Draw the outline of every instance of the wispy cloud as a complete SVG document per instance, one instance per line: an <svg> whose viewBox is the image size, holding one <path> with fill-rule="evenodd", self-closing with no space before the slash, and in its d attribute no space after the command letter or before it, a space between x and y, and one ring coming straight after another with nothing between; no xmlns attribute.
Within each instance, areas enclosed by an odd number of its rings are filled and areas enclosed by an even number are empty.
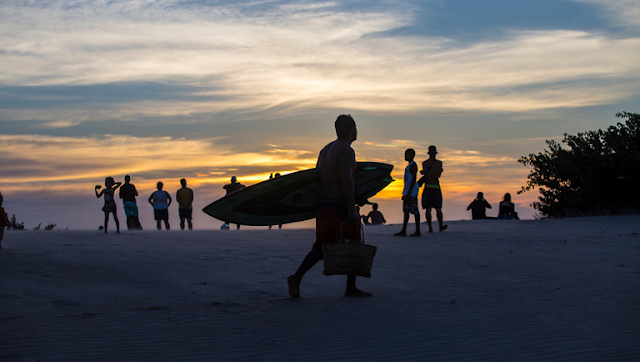
<svg viewBox="0 0 640 362"><path fill-rule="evenodd" d="M378 8L348 11L333 3L300 3L189 5L173 1L87 2L4 3L3 10L0 82L10 85L87 85L129 81L183 84L199 87L190 100L182 98L178 101L149 99L120 106L119 102L98 107L98 113L88 110L76 110L73 117L60 110L54 121L72 122L108 114L123 117L133 114L187 114L225 110L323 107L377 112L410 113L446 111L526 111L563 107L578 107L615 102L640 93L640 67L635 60L640 56L640 38L614 39L601 34L559 30L535 31L510 31L498 39L463 45L442 37L416 36L380 36L382 32L408 25L416 20L409 5L382 10ZM28 114L38 119L48 118L47 112L30 109ZM12 109L7 115L19 120L22 109Z"/></svg>
<svg viewBox="0 0 640 362"><path fill-rule="evenodd" d="M640 3L636 0L574 0L574 1L591 4L599 5L604 9L613 23L634 27L640 27Z"/></svg>

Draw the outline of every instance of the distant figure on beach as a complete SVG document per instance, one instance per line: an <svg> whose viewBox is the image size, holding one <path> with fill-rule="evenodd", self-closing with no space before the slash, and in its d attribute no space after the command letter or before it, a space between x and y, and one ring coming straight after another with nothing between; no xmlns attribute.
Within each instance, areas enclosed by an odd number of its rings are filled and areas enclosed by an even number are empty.
<svg viewBox="0 0 640 362"><path fill-rule="evenodd" d="M492 209L491 205L484 199L482 192L478 192L476 199L474 199L466 209L472 211L472 220L486 219L486 209Z"/></svg>
<svg viewBox="0 0 640 362"><path fill-rule="evenodd" d="M414 160L415 156L415 150L411 149L407 149L405 152L405 159L408 163L405 169L404 176L404 188L402 194L403 208L404 218L402 230L393 236L407 236L406 231L408 222L411 214L413 214L415 219L416 230L414 234L411 234L412 237L417 237L421 236L420 227L420 217L418 203L419 186L417 180L418 167Z"/></svg>
<svg viewBox="0 0 640 362"><path fill-rule="evenodd" d="M380 211L378 211L379 206L376 202L372 205L373 209L366 217L367 220L369 224L374 225L380 225L386 223L386 221L383 215Z"/></svg>
<svg viewBox="0 0 640 362"><path fill-rule="evenodd" d="M231 179L231 183L224 186L223 187L226 191L226 195L230 194L243 189L247 187L238 182L236 176L232 176ZM223 229L228 229L228 222L224 222L227 227ZM240 229L240 224L237 224L237 229Z"/></svg>
<svg viewBox="0 0 640 362"><path fill-rule="evenodd" d="M271 174L269 180L281 177L281 174L279 173L274 173L276 174ZM282 229L282 224L280 224L278 225L279 229ZM269 225L269 230L271 230L272 229L272 225Z"/></svg>
<svg viewBox="0 0 640 362"><path fill-rule="evenodd" d="M125 213L127 217L127 226L129 230L142 230L138 215L138 210L136 200L138 193L134 185L130 183L131 176L127 175L124 177L125 183L120 187L119 196L123 201L123 205Z"/></svg>
<svg viewBox="0 0 640 362"><path fill-rule="evenodd" d="M182 187L176 192L176 200L179 204L179 208L180 226L181 230L185 230L185 219L188 223L188 227L191 231L193 227L192 222L192 203L194 199L194 194L192 189L186 187L187 184L186 179L182 178L180 181Z"/></svg>
<svg viewBox="0 0 640 362"><path fill-rule="evenodd" d="M2 242L6 227L10 224L10 220L9 222L8 216L3 207L3 197L1 193L0 194L0 249L2 249L2 245L1 242Z"/></svg>
<svg viewBox="0 0 640 362"><path fill-rule="evenodd" d="M290 275L287 279L290 297L299 298L300 294L299 290L301 281L306 272L312 268L317 262L323 259L322 243L335 241L335 240L342 227L342 237L351 240L361 240L361 229L355 207L355 190L354 173L356 169L355 151L350 146L357 138L357 131L355 122L350 115L340 115L335 122L337 139L324 147L319 154L316 167L320 173L322 184L320 196L316 211L316 240L311 251L307 255L294 275ZM356 288L356 275L348 275L345 296L350 297L365 297L373 295Z"/></svg>
<svg viewBox="0 0 640 362"><path fill-rule="evenodd" d="M168 211L168 208L171 204L172 200L168 192L164 191L162 182L157 182L157 191L153 192L148 199L149 203L153 206L154 210L154 217L157 223L157 229L161 231L161 222L164 221L165 227L166 230L170 230Z"/></svg>
<svg viewBox="0 0 640 362"><path fill-rule="evenodd" d="M424 161L422 164L423 169L421 171L422 176L418 183L421 187L424 184L422 199L422 205L425 210L426 218L429 229L429 233L433 233L432 224L432 218L431 209L434 208L438 219L439 227L439 231L443 231L447 229L447 225L443 224L442 203L442 196L439 179L443 171L442 162L436 159L437 150L435 146L431 145L428 149L429 159Z"/></svg>
<svg viewBox="0 0 640 362"><path fill-rule="evenodd" d="M109 218L109 213L113 213L118 235L119 233L119 221L117 215L117 209L114 196L115 196L115 190L123 183L119 182L115 182L112 177L107 177L105 180L105 189L98 193L98 190L102 187L99 185L95 185L95 194L97 198L104 196L104 205L102 209L105 213L104 228L104 232L106 235L107 231Z"/></svg>
<svg viewBox="0 0 640 362"><path fill-rule="evenodd" d="M499 210L498 219L512 219L519 220L518 214L515 211L515 205L511 201L511 196L509 192L504 195L503 201L500 202L499 206Z"/></svg>

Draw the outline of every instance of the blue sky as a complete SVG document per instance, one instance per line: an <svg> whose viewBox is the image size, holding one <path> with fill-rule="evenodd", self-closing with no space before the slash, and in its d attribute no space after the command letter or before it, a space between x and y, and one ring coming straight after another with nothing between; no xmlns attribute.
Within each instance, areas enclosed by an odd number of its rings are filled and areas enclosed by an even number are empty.
<svg viewBox="0 0 640 362"><path fill-rule="evenodd" d="M560 139L563 134L602 128L616 122L616 111L638 112L640 85L640 4L636 1L573 0L569 1L324 1L5 1L0 6L0 178L0 190L5 196L5 209L32 224L53 222L74 228L92 228L101 218L100 201L92 197L92 186L110 176L120 179L128 172L146 194L159 179L169 185L186 176L201 196L196 203L199 208L221 196L223 183L233 174L250 185L275 172L289 172L312 167L318 150L334 137L332 122L339 113L351 113L357 120L361 138L353 145L360 160L391 162L399 173L404 167L403 150L413 146L421 160L430 144L438 145L444 165L445 215L452 219L469 218L464 209L478 190L495 204L506 191L513 194L525 183L528 170L516 162L518 157L543 150L545 139ZM400 213L393 200L399 181L380 197L395 222ZM515 198L525 217L532 217L533 192ZM67 207L53 213L62 199ZM215 225L202 217L201 225Z"/></svg>

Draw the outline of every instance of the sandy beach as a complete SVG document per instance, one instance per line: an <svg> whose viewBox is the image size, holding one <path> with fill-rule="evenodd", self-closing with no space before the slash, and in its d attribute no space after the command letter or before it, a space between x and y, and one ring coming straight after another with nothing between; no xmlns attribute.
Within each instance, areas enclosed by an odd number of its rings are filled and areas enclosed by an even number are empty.
<svg viewBox="0 0 640 362"><path fill-rule="evenodd" d="M366 227L366 242L379 247L370 279L358 278L358 287L374 294L371 298L344 298L345 276L323 277L321 264L316 265L303 279L300 300L289 298L285 278L294 272L314 241L314 230L145 231L103 235L96 231L7 231L0 252L0 361L470 361L639 361L640 353L640 215L549 220L505 221L486 220L449 222L449 230L417 238L393 238L400 225Z"/></svg>

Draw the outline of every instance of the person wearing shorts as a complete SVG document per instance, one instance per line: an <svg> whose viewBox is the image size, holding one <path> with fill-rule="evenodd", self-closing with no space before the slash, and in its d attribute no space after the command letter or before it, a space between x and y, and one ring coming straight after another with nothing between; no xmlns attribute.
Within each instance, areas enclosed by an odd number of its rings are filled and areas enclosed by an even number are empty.
<svg viewBox="0 0 640 362"><path fill-rule="evenodd" d="M162 182L157 182L157 191L153 192L148 199L149 203L153 206L154 210L154 217L157 223L157 229L161 231L161 222L164 221L165 227L166 230L170 230L169 218L168 213L168 208L171 204L172 200L168 192L164 191Z"/></svg>
<svg viewBox="0 0 640 362"><path fill-rule="evenodd" d="M121 184L121 182L115 182L112 176L105 179L105 188L99 194L98 191L101 187L100 185L96 185L94 190L97 198L104 197L104 205L102 209L105 215L104 226L104 232L106 235L108 224L109 218L109 214L112 213L113 215L117 230L117 233L119 233L119 221L117 215L117 209L114 196L115 196L115 191Z"/></svg>
<svg viewBox="0 0 640 362"><path fill-rule="evenodd" d="M439 231L443 231L447 229L447 225L443 224L443 219L442 208L443 200L440 186L439 179L443 171L442 162L436 159L437 150L435 146L431 145L428 150L429 158L422 163L423 169L421 172L422 176L418 183L420 186L424 185L422 200L422 205L425 210L427 222L429 229L429 233L433 233L432 224L431 208L435 209L439 225Z"/></svg>
<svg viewBox="0 0 640 362"><path fill-rule="evenodd" d="M194 198L194 194L192 189L186 187L187 184L186 179L182 178L180 181L182 187L177 191L176 195L176 199L179 205L180 228L183 230L185 229L185 221L187 221L189 230L192 230L193 227L192 222L192 203Z"/></svg>
<svg viewBox="0 0 640 362"><path fill-rule="evenodd" d="M415 156L415 150L411 149L407 149L405 152L405 159L408 163L404 175L404 186L402 199L403 201L403 208L404 218L402 230L393 236L407 236L406 231L410 214L413 214L415 219L416 230L412 237L417 237L421 236L420 227L420 217L418 203L419 186L417 180L418 167L414 160Z"/></svg>
<svg viewBox="0 0 640 362"><path fill-rule="evenodd" d="M316 167L320 173L322 184L322 188L316 212L316 241L296 272L287 278L290 296L294 298L300 298L300 284L303 277L317 262L323 259L322 243L335 241L342 232L342 238L353 240L361 240L360 233L361 228L355 206L355 185L353 175L356 169L355 153L350 144L357 139L357 131L355 122L350 115L340 115L335 123L337 139L324 147L319 155ZM373 295L356 288L356 275L348 275L345 296L350 297L365 297Z"/></svg>
<svg viewBox="0 0 640 362"><path fill-rule="evenodd" d="M119 196L123 201L123 206L125 213L127 217L127 226L129 230L142 230L141 224L140 224L138 216L138 210L136 200L138 193L134 185L130 181L131 177L127 174L124 179L125 183L120 187Z"/></svg>

